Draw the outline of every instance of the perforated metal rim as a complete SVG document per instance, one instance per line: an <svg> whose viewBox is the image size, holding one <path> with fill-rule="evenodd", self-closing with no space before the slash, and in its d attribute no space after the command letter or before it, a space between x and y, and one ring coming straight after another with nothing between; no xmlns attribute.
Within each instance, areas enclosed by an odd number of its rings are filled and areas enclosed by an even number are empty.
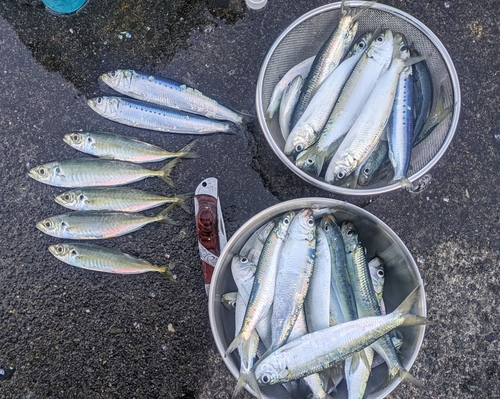
<svg viewBox="0 0 500 399"><path fill-rule="evenodd" d="M261 68L258 79L256 93L256 105L259 122L268 143L276 154L286 166L304 180L326 191L346 195L377 195L395 190L400 187L400 183L378 187L370 187L359 189L351 189L329 184L318 178L313 177L300 169L284 154L283 149L276 141L266 120L264 107L263 90L271 60L282 43L294 30L302 24L326 12L340 11L341 2L326 5L315 9L303 15L286 28L283 32L275 41L268 52ZM387 13L403 20L417 29L427 38L437 51L443 64L446 68L446 73L450 81L450 87L453 104L452 116L446 131L442 131L444 126L439 126L430 136L426 145L421 144L413 149L417 151L421 150L429 152L429 143L439 148L431 149L432 155L426 155L428 159L422 167L418 166L416 171L409 176L410 181L414 182L424 176L438 161L443 155L449 146L458 126L461 100L459 80L451 58L444 46L431 30L415 18L404 12L392 7L375 3L370 9ZM347 3L351 7L359 7L369 3L364 1L352 1ZM446 137L431 140L432 136L438 134ZM437 133L440 127L442 133ZM432 79L438 79L434 75ZM437 86L436 80L433 86Z"/></svg>

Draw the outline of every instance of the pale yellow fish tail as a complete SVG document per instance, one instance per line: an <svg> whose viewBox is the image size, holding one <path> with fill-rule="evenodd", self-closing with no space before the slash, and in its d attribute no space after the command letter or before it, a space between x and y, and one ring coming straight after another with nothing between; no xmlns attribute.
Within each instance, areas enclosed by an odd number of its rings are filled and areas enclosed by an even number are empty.
<svg viewBox="0 0 500 399"><path fill-rule="evenodd" d="M170 187L174 187L173 181L170 177L171 172L175 166L176 166L180 159L181 158L175 158L162 168L160 169L161 173L159 177L167 183Z"/></svg>
<svg viewBox="0 0 500 399"><path fill-rule="evenodd" d="M187 206L186 201L194 196L194 193L185 193L187 194L182 194L177 196L177 201L174 203L178 206L184 210L189 213L192 213L191 209Z"/></svg>
<svg viewBox="0 0 500 399"><path fill-rule="evenodd" d="M176 205L175 203L174 203L170 205L160 213L157 217L160 222L167 224L177 225L178 223L170 218L169 219L168 215Z"/></svg>
<svg viewBox="0 0 500 399"><path fill-rule="evenodd" d="M237 383L232 395L232 399L235 399L240 391L247 385L251 388L257 398L263 398L257 381L253 372L252 373L240 372Z"/></svg>
<svg viewBox="0 0 500 399"><path fill-rule="evenodd" d="M196 142L196 140L192 140L192 141L182 148L177 152L179 158L190 159L198 158L200 156L199 155L191 150Z"/></svg>

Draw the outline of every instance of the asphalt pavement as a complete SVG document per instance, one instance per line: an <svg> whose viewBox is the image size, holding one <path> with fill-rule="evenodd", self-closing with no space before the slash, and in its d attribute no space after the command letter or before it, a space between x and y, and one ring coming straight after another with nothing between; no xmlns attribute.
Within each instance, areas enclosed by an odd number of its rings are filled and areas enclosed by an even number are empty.
<svg viewBox="0 0 500 399"><path fill-rule="evenodd" d="M421 193L413 194L400 190L373 197L346 197L328 193L303 181L282 164L266 142L255 115L255 89L262 60L280 33L299 16L328 2L313 0L271 0L262 11L247 10L244 1L230 0L225 8L213 0L184 1L136 0L90 0L87 6L75 15L63 17L50 15L39 1L0 0L0 104L1 180L0 205L0 368L8 373L0 377L0 399L74 398L230 398L236 381L224 365L211 333L193 215L179 209L172 214L178 225L151 224L132 234L102 241L104 245L124 251L160 265L175 261L176 283L156 273L128 276L99 273L71 267L55 259L46 248L59 241L34 228L40 219L65 212L52 198L63 190L36 182L26 175L29 168L55 160L86 156L64 144L63 135L79 129L117 132L177 151L194 137L147 131L123 126L100 117L86 105L87 99L110 92L97 81L100 74L119 68L136 69L181 81L247 115L248 138L220 133L199 137L194 149L200 157L184 160L173 170L174 190L155 177L134 183L133 187L175 195L194 191L199 182L208 177L217 177L226 229L230 236L251 217L270 206L294 198L318 196L346 200L369 211L391 227L405 243L419 266L426 292L428 315L436 324L427 328L422 348L411 371L425 386L425 390L403 383L390 394L389 398L500 398L499 370L500 208L499 203L500 119L497 112L500 104L498 43L500 18L497 2L387 0L379 2L403 10L426 24L442 42L452 58L460 81L462 98L460 123L450 146L430 173L432 181ZM144 212L154 216L159 209ZM240 398L251 398L245 391Z"/></svg>

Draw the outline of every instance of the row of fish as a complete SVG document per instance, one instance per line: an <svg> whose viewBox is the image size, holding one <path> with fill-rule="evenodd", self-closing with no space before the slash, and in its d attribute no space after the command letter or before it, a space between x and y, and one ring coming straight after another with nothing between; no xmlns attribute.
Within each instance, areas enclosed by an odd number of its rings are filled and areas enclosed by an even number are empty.
<svg viewBox="0 0 500 399"><path fill-rule="evenodd" d="M32 168L28 175L37 181L54 186L73 189L56 196L54 201L74 211L47 218L37 223L36 227L43 232L54 237L76 240L88 240L112 238L133 232L150 223L157 222L176 224L168 215L176 205L189 212L186 201L194 195L189 193L171 197L136 189L121 186L153 176L158 176L169 185L174 186L170 174L181 158L196 158L197 154L191 150L196 142L191 142L179 151L172 152L137 139L106 132L73 132L64 136L64 142L76 149L100 158L78 158L52 162ZM174 279L169 266L157 267L141 259L112 249L90 244L68 244L62 243L49 246L50 252L59 259L74 266L113 273L132 274L150 271L158 271ZM145 169L140 163L162 161L167 159L172 159L168 164L159 170ZM165 204L171 204L155 216L146 216L138 212L159 206Z"/></svg>
<svg viewBox="0 0 500 399"><path fill-rule="evenodd" d="M132 70L116 70L102 75L100 78L107 86L128 97L106 96L99 97L88 100L88 105L101 116L116 122L135 127L171 133L195 134L197 135L220 132L240 134L243 120L239 113L221 104L197 90L170 79L146 74Z"/></svg>
<svg viewBox="0 0 500 399"><path fill-rule="evenodd" d="M347 10L343 4L342 16L338 25L316 56L305 60L286 73L275 88L266 113L266 118L271 119L279 109L280 128L285 139L284 153L293 158L296 166L310 174L324 179L327 183L352 187L369 184L389 161L392 166L392 178L389 183L399 182L409 189L412 185L407 178L412 148L426 138L432 131L451 111L451 107L443 109L444 96L441 92L433 113L431 109L433 101L433 82L425 58L412 49L404 36L387 29L364 33L354 42L357 31L359 17L372 3L358 11Z"/></svg>
<svg viewBox="0 0 500 399"><path fill-rule="evenodd" d="M327 398L336 385L345 377L350 398L363 398L376 352L388 366L388 382L398 377L422 385L405 370L398 357L396 349L402 344L401 337L390 333L399 327L432 323L425 318L409 312L419 298L419 286L393 312L386 314L383 297L384 270L380 260L375 257L370 268L363 245L353 222L345 221L339 227L331 209L306 209L286 212L257 230L232 260L231 271L238 290L235 305L235 338L227 348L226 356L237 349L240 357L240 374L233 398L247 384L258 397L262 397L259 386L282 383L292 397L304 397L296 393L303 381L314 398Z"/></svg>

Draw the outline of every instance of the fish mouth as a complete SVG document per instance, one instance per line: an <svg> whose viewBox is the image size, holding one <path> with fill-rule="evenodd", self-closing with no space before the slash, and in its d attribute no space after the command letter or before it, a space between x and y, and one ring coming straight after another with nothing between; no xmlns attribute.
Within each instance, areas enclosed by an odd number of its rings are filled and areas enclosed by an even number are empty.
<svg viewBox="0 0 500 399"><path fill-rule="evenodd" d="M64 206L66 204L63 201L61 196L59 195L54 198L55 202L59 204Z"/></svg>
<svg viewBox="0 0 500 399"><path fill-rule="evenodd" d="M48 247L49 251L55 256L57 256L58 253L57 252L56 248L57 244L53 244Z"/></svg>
<svg viewBox="0 0 500 399"><path fill-rule="evenodd" d="M30 171L29 169L28 176L38 181L39 180L40 180L37 174L34 169L31 169Z"/></svg>
<svg viewBox="0 0 500 399"><path fill-rule="evenodd" d="M96 109L96 99L90 99L87 101L87 105L93 109Z"/></svg>
<svg viewBox="0 0 500 399"><path fill-rule="evenodd" d="M68 144L70 145L71 144L71 140L70 137L71 133L68 134L67 134L63 137L63 141Z"/></svg>
<svg viewBox="0 0 500 399"><path fill-rule="evenodd" d="M36 228L45 233L47 232L47 231L44 226L42 221L36 224Z"/></svg>

